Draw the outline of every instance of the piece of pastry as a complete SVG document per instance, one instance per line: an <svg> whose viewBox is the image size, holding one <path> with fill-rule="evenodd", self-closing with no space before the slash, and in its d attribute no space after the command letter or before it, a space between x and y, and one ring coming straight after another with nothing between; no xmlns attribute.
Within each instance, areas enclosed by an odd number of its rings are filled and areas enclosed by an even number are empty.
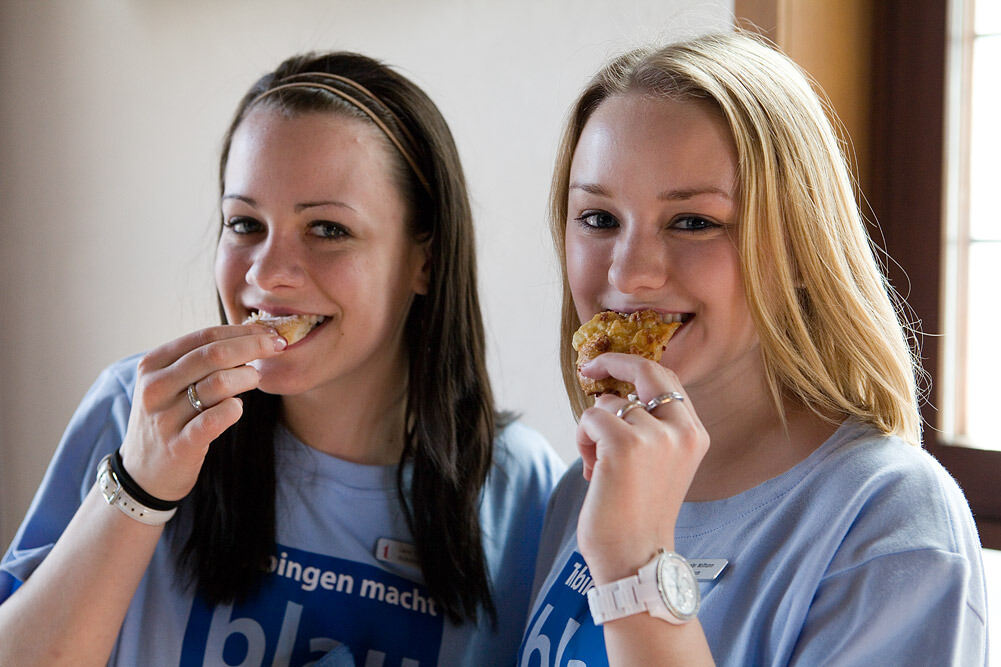
<svg viewBox="0 0 1001 667"><path fill-rule="evenodd" d="M256 311L242 323L249 324L259 323L275 329L287 342L289 346L294 344L306 336L314 327L323 322L325 318L319 315L301 315L275 316L265 311Z"/></svg>
<svg viewBox="0 0 1001 667"><path fill-rule="evenodd" d="M572 340L573 349L578 352L577 367L577 378L584 392L589 396L611 393L624 398L635 391L634 385L611 377L594 379L583 376L580 372L581 365L605 352L617 352L638 355L659 362L669 340L681 325L679 321L664 322L664 316L653 310L642 310L627 315L612 311L601 311L576 331Z"/></svg>

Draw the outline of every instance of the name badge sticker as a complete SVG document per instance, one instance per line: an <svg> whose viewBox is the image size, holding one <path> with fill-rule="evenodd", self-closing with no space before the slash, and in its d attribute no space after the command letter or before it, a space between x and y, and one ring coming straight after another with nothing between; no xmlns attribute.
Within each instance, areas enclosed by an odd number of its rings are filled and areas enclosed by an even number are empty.
<svg viewBox="0 0 1001 667"><path fill-rule="evenodd" d="M411 544L387 538L379 538L376 545L375 556L378 561L384 562L392 564L419 568L419 561L415 546Z"/></svg>
<svg viewBox="0 0 1001 667"><path fill-rule="evenodd" d="M696 558L687 560L690 566L691 566L698 581L713 581L719 577L728 564L728 560L720 558Z"/></svg>

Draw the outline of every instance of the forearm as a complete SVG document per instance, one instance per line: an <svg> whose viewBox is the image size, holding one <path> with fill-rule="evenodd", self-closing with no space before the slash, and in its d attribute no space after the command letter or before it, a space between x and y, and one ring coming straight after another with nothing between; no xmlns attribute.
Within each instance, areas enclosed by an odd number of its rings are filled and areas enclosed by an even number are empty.
<svg viewBox="0 0 1001 667"><path fill-rule="evenodd" d="M692 667L715 665L702 629L697 619L683 625L674 625L646 614L637 614L604 624L604 637L609 664L613 667L622 667L642 665L655 665L667 667L673 665Z"/></svg>
<svg viewBox="0 0 1001 667"><path fill-rule="evenodd" d="M147 568L163 530L162 526L151 526L135 521L105 502L95 487L88 495L51 552L28 579L0 608L0 664L35 665L83 664L84 659L96 665L106 664L130 602Z"/></svg>

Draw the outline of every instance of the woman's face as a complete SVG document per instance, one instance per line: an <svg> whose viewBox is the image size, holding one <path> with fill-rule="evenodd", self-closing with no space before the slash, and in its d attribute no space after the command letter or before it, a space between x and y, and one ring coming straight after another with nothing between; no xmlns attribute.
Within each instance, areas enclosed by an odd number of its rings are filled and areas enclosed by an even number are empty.
<svg viewBox="0 0 1001 667"><path fill-rule="evenodd" d="M684 322L665 350L661 364L675 371L689 392L718 381L749 379L746 374L762 372L756 332L746 302L736 246L738 192L735 148L725 122L709 107L699 102L652 99L635 93L608 98L596 109L584 127L571 164L568 215L565 237L568 278L577 311L582 323L604 309L627 312L650 308Z"/></svg>
<svg viewBox="0 0 1001 667"><path fill-rule="evenodd" d="M397 380L406 370L403 342L404 325L414 295L427 291L426 247L414 241L408 231L408 210L394 181L391 148L376 128L362 121L330 113L309 113L288 118L265 108L251 112L234 133L224 176L225 189L221 203L223 226L216 258L216 281L228 320L237 324L259 309L275 315L320 315L325 319L303 339L276 357L254 363L262 374L261 389L267 392L293 396L324 386L349 388Z"/></svg>

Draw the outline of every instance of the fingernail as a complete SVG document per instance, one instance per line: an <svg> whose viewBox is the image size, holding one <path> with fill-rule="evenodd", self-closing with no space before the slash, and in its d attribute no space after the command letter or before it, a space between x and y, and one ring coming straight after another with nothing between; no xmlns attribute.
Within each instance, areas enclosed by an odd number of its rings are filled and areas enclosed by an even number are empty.
<svg viewBox="0 0 1001 667"><path fill-rule="evenodd" d="M282 337L277 335L273 337L274 346L276 351L280 351L284 350L287 346L287 341Z"/></svg>

